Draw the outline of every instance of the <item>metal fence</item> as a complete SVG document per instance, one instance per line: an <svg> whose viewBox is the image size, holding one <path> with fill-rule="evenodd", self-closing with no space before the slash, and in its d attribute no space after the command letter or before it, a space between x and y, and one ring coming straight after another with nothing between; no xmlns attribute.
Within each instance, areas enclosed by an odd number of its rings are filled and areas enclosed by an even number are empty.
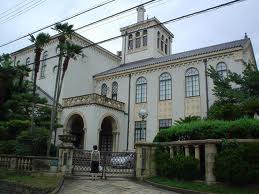
<svg viewBox="0 0 259 194"><path fill-rule="evenodd" d="M113 177L134 177L136 173L136 153L134 152L109 152L104 151L100 152L100 157L99 176L104 177L102 178ZM81 175L90 176L91 166L91 151L84 150L80 150L76 149L78 150L74 150L73 157L73 169L72 171L74 175Z"/></svg>

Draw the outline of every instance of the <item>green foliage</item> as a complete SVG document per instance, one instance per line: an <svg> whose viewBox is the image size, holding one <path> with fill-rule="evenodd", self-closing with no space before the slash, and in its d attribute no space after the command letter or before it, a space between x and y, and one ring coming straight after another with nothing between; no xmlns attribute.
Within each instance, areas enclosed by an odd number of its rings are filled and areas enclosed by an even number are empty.
<svg viewBox="0 0 259 194"><path fill-rule="evenodd" d="M193 122L180 125L173 126L170 128L161 130L156 136L154 140L156 142L167 142L181 140L187 140L192 139L190 140L207 139L221 139L226 138L224 139L237 138L259 138L259 120L253 119L241 119L239 120L231 121L209 120L193 121Z"/></svg>
<svg viewBox="0 0 259 194"><path fill-rule="evenodd" d="M180 124L189 123L193 121L201 120L201 117L197 116L190 116L186 117L184 119L182 118L178 119L180 120L175 121L176 124Z"/></svg>
<svg viewBox="0 0 259 194"><path fill-rule="evenodd" d="M169 150L161 146L160 146L156 148L155 155L156 171L159 176L161 176L186 180L192 180L197 179L200 173L199 168L199 161L191 156L187 157L183 156L185 155L177 155L172 159L170 159L170 157Z"/></svg>
<svg viewBox="0 0 259 194"><path fill-rule="evenodd" d="M182 180L193 180L198 178L199 176L200 171L199 168L199 160L196 159L190 156L187 157L183 155L177 155L171 160L170 169L169 167L170 176L168 177L172 178L176 178Z"/></svg>
<svg viewBox="0 0 259 194"><path fill-rule="evenodd" d="M15 149L16 141L14 140L5 140L7 141L3 140L0 140L0 154L15 154Z"/></svg>
<svg viewBox="0 0 259 194"><path fill-rule="evenodd" d="M218 181L221 181L229 183L236 184L241 185L239 184L255 183L259 183L259 144L252 144L240 145L236 143L226 144L223 147L223 151L216 156L215 160L215 164L214 173Z"/></svg>
<svg viewBox="0 0 259 194"><path fill-rule="evenodd" d="M242 75L228 71L227 77L223 77L218 73L216 69L211 66L208 70L208 75L212 78L214 85L213 93L217 98L217 100L209 110L208 115L209 119L214 119L233 120L247 116L249 117L253 117L255 113L259 114L259 72L255 64L246 64L246 68L242 73Z"/></svg>
<svg viewBox="0 0 259 194"><path fill-rule="evenodd" d="M47 146L48 130L44 129L34 129L32 134L28 131L23 131L17 138L16 149L16 153L19 155L44 155L46 152Z"/></svg>

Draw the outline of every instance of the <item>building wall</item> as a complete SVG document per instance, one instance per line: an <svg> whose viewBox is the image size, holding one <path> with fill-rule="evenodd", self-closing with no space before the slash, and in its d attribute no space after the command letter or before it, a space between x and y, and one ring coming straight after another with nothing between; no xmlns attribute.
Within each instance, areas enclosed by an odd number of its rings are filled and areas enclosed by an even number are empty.
<svg viewBox="0 0 259 194"><path fill-rule="evenodd" d="M216 54L209 57L198 58L180 63L173 63L162 66L162 64L153 69L149 68L142 70L139 69L133 72L115 75L106 76L102 78L95 78L95 92L101 95L101 84L106 83L110 88L113 81L117 81L119 86L118 100L124 102L128 108L129 101L130 103L130 109L129 116L130 120L129 131L129 148L134 149L134 139L135 121L141 121L137 114L141 108L146 108L149 114L147 118L146 141L153 141L154 138L158 131L159 125L159 119L172 119L173 122L190 115L195 116L207 117L206 79L204 59L207 59L207 65L216 68L218 63L223 62L227 65L228 70L241 74L244 68L244 61L249 59L243 59L244 54L242 49L232 52L214 53ZM185 71L192 67L197 68L199 72L200 90L200 95L195 97L185 97ZM172 78L172 100L162 101L159 100L159 76L165 72L170 73ZM138 104L135 102L136 90L136 80L143 75L147 80L147 103L142 103ZM208 101L210 107L217 98L213 95L213 81L208 76ZM129 75L131 75L131 86L130 91L131 95L130 100L128 100L129 92ZM127 129L127 125L124 125L125 129ZM108 97L112 96L109 92ZM128 113L127 108L125 112Z"/></svg>

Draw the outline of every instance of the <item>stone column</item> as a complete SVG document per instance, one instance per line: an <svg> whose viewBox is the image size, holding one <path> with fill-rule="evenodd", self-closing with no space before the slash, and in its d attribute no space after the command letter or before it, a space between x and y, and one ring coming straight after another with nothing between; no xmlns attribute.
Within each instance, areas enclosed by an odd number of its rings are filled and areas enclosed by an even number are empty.
<svg viewBox="0 0 259 194"><path fill-rule="evenodd" d="M216 179L213 172L214 165L215 161L215 157L217 153L217 149L215 144L208 143L206 144L205 145L205 179L207 184L210 185L215 183L216 181Z"/></svg>
<svg viewBox="0 0 259 194"><path fill-rule="evenodd" d="M200 160L200 152L199 145L194 145L195 149L195 158L199 160Z"/></svg>
<svg viewBox="0 0 259 194"><path fill-rule="evenodd" d="M172 146L170 146L170 158L172 159L174 156L174 147Z"/></svg>
<svg viewBox="0 0 259 194"><path fill-rule="evenodd" d="M155 152L156 148L155 146L151 146L150 149L150 155L149 159L150 165L149 164L150 169L148 177L149 176L151 177L156 176L156 169L155 156Z"/></svg>
<svg viewBox="0 0 259 194"><path fill-rule="evenodd" d="M136 145L136 178L141 179L142 179L142 146L137 144Z"/></svg>
<svg viewBox="0 0 259 194"><path fill-rule="evenodd" d="M189 147L190 146L186 145L184 147L185 152L185 156L189 156L190 155L189 151Z"/></svg>

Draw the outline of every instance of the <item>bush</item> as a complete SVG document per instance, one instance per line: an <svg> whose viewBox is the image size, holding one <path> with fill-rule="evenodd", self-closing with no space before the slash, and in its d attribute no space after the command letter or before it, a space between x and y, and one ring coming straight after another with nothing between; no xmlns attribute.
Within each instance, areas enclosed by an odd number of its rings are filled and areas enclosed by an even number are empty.
<svg viewBox="0 0 259 194"><path fill-rule="evenodd" d="M170 169L169 167L170 178L176 178L182 180L193 180L198 178L199 176L200 171L199 170L199 160L196 159L190 156L187 157L183 155L177 155L171 160Z"/></svg>
<svg viewBox="0 0 259 194"><path fill-rule="evenodd" d="M8 140L6 141L0 141L0 154L15 154L15 149L16 141L14 140Z"/></svg>
<svg viewBox="0 0 259 194"><path fill-rule="evenodd" d="M214 103L210 108L208 112L208 118L216 120L216 119L223 120L235 120L240 118L244 116L244 114L242 111L242 107L239 105L237 105L229 103L223 104L225 103Z"/></svg>
<svg viewBox="0 0 259 194"><path fill-rule="evenodd" d="M259 144L247 144L243 145L235 144L237 145L229 144L231 145L224 146L222 152L217 155L215 159L215 164L214 173L218 181L220 181L235 184L243 184L259 182Z"/></svg>
<svg viewBox="0 0 259 194"><path fill-rule="evenodd" d="M156 171L159 176L162 176L170 178L176 178L182 180L193 180L199 177L200 172L199 169L199 160L196 159L190 156L186 157L183 155L178 155L171 159L170 158L169 150L168 149L161 146L158 146L156 150L155 155Z"/></svg>
<svg viewBox="0 0 259 194"><path fill-rule="evenodd" d="M241 120L231 121L207 120L195 121L188 123L183 124L174 126L168 129L163 129L159 131L154 140L156 142L167 142L181 140L187 140L192 139L190 140L207 139L220 139L241 138L245 139L250 138L259 138L259 120L253 119L239 119Z"/></svg>
<svg viewBox="0 0 259 194"><path fill-rule="evenodd" d="M16 150L16 154L21 155L32 155L36 156L41 155L45 155L46 153L47 145L48 133L47 129L39 129L35 128L32 134L28 131L24 131L17 137Z"/></svg>

